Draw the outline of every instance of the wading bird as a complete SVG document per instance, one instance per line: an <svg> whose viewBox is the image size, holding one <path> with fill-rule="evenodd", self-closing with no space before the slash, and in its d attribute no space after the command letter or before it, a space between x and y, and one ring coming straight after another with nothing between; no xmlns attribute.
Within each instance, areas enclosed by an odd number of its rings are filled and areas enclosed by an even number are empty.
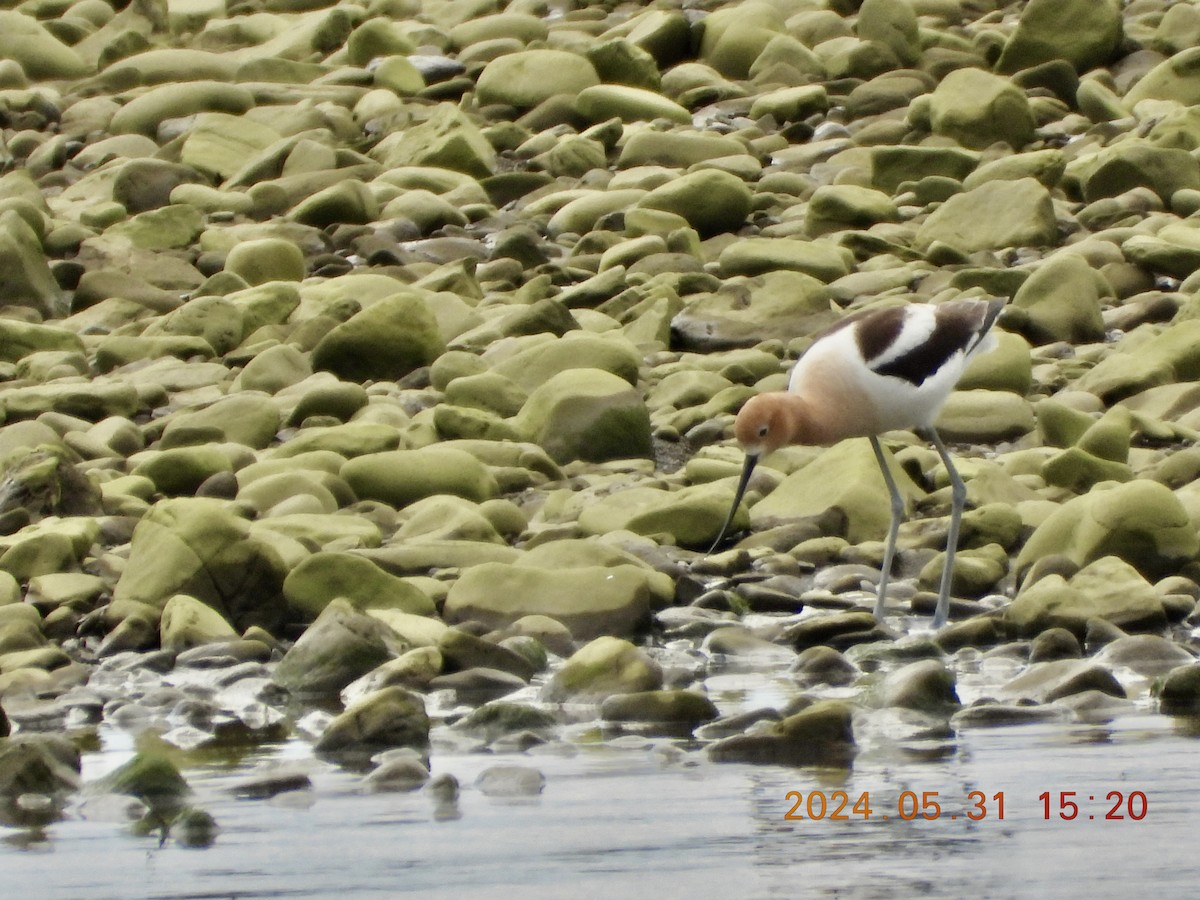
<svg viewBox="0 0 1200 900"><path fill-rule="evenodd" d="M991 329L1006 301L1000 299L962 299L933 304L914 304L871 310L846 317L818 336L793 367L787 391L765 392L749 399L735 419L735 435L746 456L732 506L710 553L720 544L732 522L756 464L764 457L786 445L829 445L853 436L869 438L891 498L891 516L874 613L878 621L883 615L898 529L905 516L904 502L889 469L877 435L890 430L911 429L930 440L947 469L953 491L945 560L932 627L940 628L947 622L953 563L966 489L933 423L971 358L996 346Z"/></svg>

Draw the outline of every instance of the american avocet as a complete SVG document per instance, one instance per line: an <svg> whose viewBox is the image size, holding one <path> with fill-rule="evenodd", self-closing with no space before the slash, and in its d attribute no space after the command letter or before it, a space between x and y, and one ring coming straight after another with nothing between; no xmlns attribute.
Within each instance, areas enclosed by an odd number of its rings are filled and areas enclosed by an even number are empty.
<svg viewBox="0 0 1200 900"><path fill-rule="evenodd" d="M971 358L993 348L996 340L991 330L1005 300L961 299L934 304L914 304L877 309L848 316L818 336L793 367L787 391L762 393L748 400L735 419L735 435L746 455L731 510L710 552L720 544L735 515L754 468L761 459L787 444L828 445L846 438L865 436L870 440L891 498L891 516L874 613L877 620L883 615L898 529L905 516L904 502L889 469L877 435L890 430L911 429L929 439L947 468L952 488L952 506L945 560L933 625L940 629L948 618L952 569L966 489L933 423Z"/></svg>

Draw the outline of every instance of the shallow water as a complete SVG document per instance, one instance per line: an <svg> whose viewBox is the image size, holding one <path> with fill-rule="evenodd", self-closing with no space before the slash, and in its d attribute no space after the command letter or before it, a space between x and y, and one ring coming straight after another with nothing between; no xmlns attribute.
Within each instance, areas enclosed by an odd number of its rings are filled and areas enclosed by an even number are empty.
<svg viewBox="0 0 1200 900"><path fill-rule="evenodd" d="M850 772L708 763L704 755L674 741L633 737L597 744L553 744L525 754L433 753L433 774L452 773L463 786L456 804L439 806L428 792L362 794L358 775L309 758L308 744L298 740L260 749L233 768L214 766L186 771L198 804L214 816L221 829L213 845L199 850L132 834L121 821L84 819L91 812L82 800L42 833L0 828L0 864L7 896L49 898L220 898L420 895L424 897L750 897L1047 897L1131 897L1150 889L1165 897L1193 895L1200 868L1189 851L1200 798L1196 773L1197 723L1141 711L1103 724L1039 724L962 730L952 739L898 746L868 742ZM268 762L305 766L314 787L264 800L237 799L228 790L250 770ZM472 785L478 772L499 762L535 766L547 776L544 791L533 798L491 799ZM831 802L840 789L854 802L867 791L871 818L844 809L847 821L820 820L787 820L788 791L819 792ZM129 758L128 738L103 732L104 749L85 756L84 780L91 780ZM898 805L903 791L936 792L942 809L937 818L902 820ZM1073 822L1058 818L1058 793L1075 790L1081 811ZM1106 820L1112 791L1122 792L1124 819ZM974 822L968 794L983 791L986 817ZM1049 819L1038 794L1053 795ZM1005 817L996 817L1002 791Z"/></svg>

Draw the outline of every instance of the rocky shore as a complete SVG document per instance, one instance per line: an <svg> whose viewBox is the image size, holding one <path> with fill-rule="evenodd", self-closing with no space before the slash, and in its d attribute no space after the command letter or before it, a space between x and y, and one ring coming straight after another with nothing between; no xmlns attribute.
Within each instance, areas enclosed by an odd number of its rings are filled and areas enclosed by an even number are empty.
<svg viewBox="0 0 1200 900"><path fill-rule="evenodd" d="M0 15L0 821L40 828L84 795L130 797L129 818L198 845L220 826L188 802L187 751L300 739L317 755L362 771L364 790L428 790L437 803L454 803L453 777L429 778L429 756L447 745L510 753L476 785L486 793L537 794L545 779L519 752L593 727L601 739L630 732L677 740L700 760L850 766L865 734L900 742L991 724L1101 717L1137 707L1179 716L1200 713L1195 631L1200 582L1200 10L1164 0L812 0L635 4L499 0L132 0L25 0ZM784 449L760 466L736 523L740 544L706 556L731 501L741 457L728 432L738 407L758 390L777 389L815 331L869 304L1006 296L998 349L970 369L938 427L954 448L969 494L948 627L924 631L940 572L950 489L936 453L905 432L885 440L914 515L901 531L892 615L881 625L870 614L889 509L868 443ZM80 759L101 726L139 735L139 751L117 773L81 786ZM789 691L779 707L745 708L712 680L726 671L766 671ZM250 773L241 794L256 799L307 786L302 772Z"/></svg>

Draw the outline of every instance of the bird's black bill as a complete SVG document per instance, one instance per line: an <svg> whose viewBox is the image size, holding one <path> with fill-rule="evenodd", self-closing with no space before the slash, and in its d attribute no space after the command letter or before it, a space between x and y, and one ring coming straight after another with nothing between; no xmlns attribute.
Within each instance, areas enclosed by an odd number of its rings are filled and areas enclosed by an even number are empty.
<svg viewBox="0 0 1200 900"><path fill-rule="evenodd" d="M708 551L710 554L715 552L724 539L735 517L744 493L746 489L753 471L758 462L759 458L757 454L747 454L731 507L727 517L719 532L717 537Z"/></svg>

